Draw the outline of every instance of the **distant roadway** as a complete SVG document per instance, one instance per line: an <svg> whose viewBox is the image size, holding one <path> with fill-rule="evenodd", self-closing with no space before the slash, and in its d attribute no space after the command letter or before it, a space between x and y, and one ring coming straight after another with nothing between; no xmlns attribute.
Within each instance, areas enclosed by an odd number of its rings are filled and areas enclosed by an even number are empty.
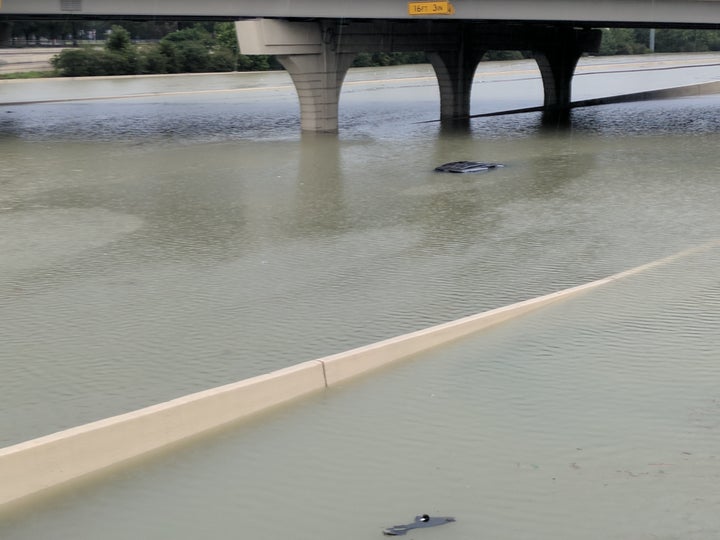
<svg viewBox="0 0 720 540"><path fill-rule="evenodd" d="M44 48L14 48L0 49L0 74L13 73L31 71L48 71L53 69L50 63L50 59L55 55L59 53L63 48L60 47Z"/></svg>

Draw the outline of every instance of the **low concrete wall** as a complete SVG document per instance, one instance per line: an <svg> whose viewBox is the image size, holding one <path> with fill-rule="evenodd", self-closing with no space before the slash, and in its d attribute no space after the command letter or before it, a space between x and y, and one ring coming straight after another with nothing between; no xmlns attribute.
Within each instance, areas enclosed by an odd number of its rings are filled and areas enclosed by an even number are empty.
<svg viewBox="0 0 720 540"><path fill-rule="evenodd" d="M393 362L442 345L539 308L551 303L609 282L612 278L605 278L600 280L554 293L460 319L349 351L320 359L324 366L328 386L344 381Z"/></svg>
<svg viewBox="0 0 720 540"><path fill-rule="evenodd" d="M10 502L140 455L295 398L325 388L322 363L311 361L268 374L186 396L136 411L94 422L5 448L0 450L0 505Z"/></svg>
<svg viewBox="0 0 720 540"><path fill-rule="evenodd" d="M720 93L720 82L714 81L683 86L632 93L628 94L583 100L573 103L571 107L581 107L632 102L679 98L713 94Z"/></svg>
<svg viewBox="0 0 720 540"><path fill-rule="evenodd" d="M94 422L5 448L0 450L0 505L6 504L193 436L344 381L370 371L460 338L552 303L660 265L690 254L717 246L720 242L715 241L600 280L464 318L338 354L307 362L260 376L186 396L136 411Z"/></svg>
<svg viewBox="0 0 720 540"><path fill-rule="evenodd" d="M683 86L638 92L605 97L588 99L570 102L571 109L603 105L669 99L716 94L720 93L720 81L713 81ZM469 118L478 118L537 112L544 111L544 106L535 106L516 109L477 114L469 116ZM440 121L434 120L427 123Z"/></svg>

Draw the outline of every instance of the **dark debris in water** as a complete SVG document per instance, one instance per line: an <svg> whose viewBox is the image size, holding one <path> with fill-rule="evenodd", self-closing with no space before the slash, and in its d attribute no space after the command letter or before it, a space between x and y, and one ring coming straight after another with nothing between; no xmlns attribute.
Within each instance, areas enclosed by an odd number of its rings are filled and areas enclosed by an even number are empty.
<svg viewBox="0 0 720 540"><path fill-rule="evenodd" d="M441 172L460 173L471 173L484 172L495 169L504 167L504 165L497 163L492 163L473 161L457 161L446 163L435 168L435 171Z"/></svg>
<svg viewBox="0 0 720 540"><path fill-rule="evenodd" d="M382 534L389 536L398 536L405 535L410 530L418 528L424 528L437 526L456 521L454 517L432 517L427 514L423 514L415 517L414 521L412 523L405 525L398 525L384 529Z"/></svg>

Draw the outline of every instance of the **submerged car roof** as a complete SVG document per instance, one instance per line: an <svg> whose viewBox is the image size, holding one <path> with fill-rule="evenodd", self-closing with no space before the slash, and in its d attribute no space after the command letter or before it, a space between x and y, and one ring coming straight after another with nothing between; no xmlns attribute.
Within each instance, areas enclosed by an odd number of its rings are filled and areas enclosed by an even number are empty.
<svg viewBox="0 0 720 540"><path fill-rule="evenodd" d="M456 161L452 162L446 163L435 168L435 171L441 172L462 173L484 172L489 170L503 167L503 165L498 163L492 163L473 161Z"/></svg>

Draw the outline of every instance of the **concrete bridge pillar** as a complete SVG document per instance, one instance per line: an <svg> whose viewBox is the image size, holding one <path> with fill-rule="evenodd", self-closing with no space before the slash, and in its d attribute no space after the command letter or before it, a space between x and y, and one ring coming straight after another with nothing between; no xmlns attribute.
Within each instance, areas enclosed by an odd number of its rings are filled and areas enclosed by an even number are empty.
<svg viewBox="0 0 720 540"><path fill-rule="evenodd" d="M464 43L460 43L459 47L454 51L431 52L427 54L437 76L440 94L440 112L441 121L452 121L460 119L468 119L470 115L470 105L472 85L475 72L485 50L469 46Z"/></svg>
<svg viewBox="0 0 720 540"><path fill-rule="evenodd" d="M344 78L356 55L348 53L336 53L327 46L323 46L321 53L308 55L278 55L277 59L289 73L294 83L300 101L301 117L301 127L303 131L324 132L336 132L338 128L339 96Z"/></svg>
<svg viewBox="0 0 720 540"><path fill-rule="evenodd" d="M300 102L302 130L316 132L336 132L338 128L338 113L339 97L343 80L356 54L355 52L338 52L334 25L320 22L295 22L265 19L235 22L240 51L244 54L263 54L276 55L277 59L289 73L294 83Z"/></svg>
<svg viewBox="0 0 720 540"><path fill-rule="evenodd" d="M533 48L533 54L541 73L544 90L544 107L547 112L560 112L569 110L572 98L571 93L572 78L578 61L584 52L597 51L600 43L601 35L598 30L579 30L568 27L558 27L544 31L541 39L534 40L536 44Z"/></svg>
<svg viewBox="0 0 720 540"><path fill-rule="evenodd" d="M12 43L12 23L6 22L0 22L0 47L9 47Z"/></svg>
<svg viewBox="0 0 720 540"><path fill-rule="evenodd" d="M469 118L472 84L475 71L486 50L532 50L541 72L544 89L544 105L547 112L568 111L571 101L571 82L577 62L583 52L598 51L601 31L543 24L503 23L479 23L456 21L371 21L365 22L338 20L302 21L287 21L271 19L256 19L236 22L236 27L241 54L275 55L292 77L300 101L302 130L317 132L335 132L338 128L338 105L343 80L356 54L362 51L426 51L438 78L441 101L441 121L448 122Z"/></svg>

